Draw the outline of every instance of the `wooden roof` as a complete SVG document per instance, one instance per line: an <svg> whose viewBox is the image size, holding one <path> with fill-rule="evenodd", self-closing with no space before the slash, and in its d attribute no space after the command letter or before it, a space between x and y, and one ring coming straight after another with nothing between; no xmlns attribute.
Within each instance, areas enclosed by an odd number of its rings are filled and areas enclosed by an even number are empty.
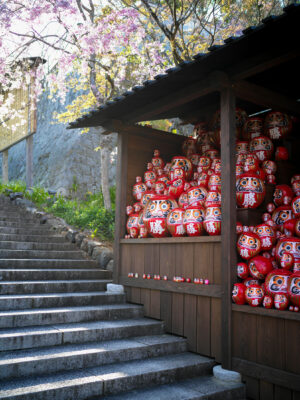
<svg viewBox="0 0 300 400"><path fill-rule="evenodd" d="M219 95L219 90L226 85L234 86L238 105L247 109L249 113L259 112L267 107L289 112L296 115L300 115L300 85L299 81L300 61L300 48L299 44L300 30L300 4L293 4L285 8L281 16L271 16L262 21L261 25L244 29L242 37L228 37L221 46L211 46L208 53L195 55L193 61L184 62L177 67L171 68L164 74L156 76L154 80L144 82L143 86L138 86L92 111L70 124L69 129L96 126L111 127L111 121L116 120L128 124L144 121L178 117L187 122L196 122L195 118L199 119L209 111L218 107Z"/></svg>

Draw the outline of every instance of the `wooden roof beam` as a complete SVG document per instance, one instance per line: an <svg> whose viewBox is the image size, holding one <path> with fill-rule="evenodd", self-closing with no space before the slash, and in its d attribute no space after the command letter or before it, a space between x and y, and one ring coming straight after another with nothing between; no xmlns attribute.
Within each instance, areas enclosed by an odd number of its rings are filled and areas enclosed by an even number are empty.
<svg viewBox="0 0 300 400"><path fill-rule="evenodd" d="M233 84L233 88L236 95L236 97L246 100L250 102L264 106L268 108L276 109L287 112L293 114L300 115L300 103L296 100L292 99L285 95L280 94L268 89L258 85L243 80Z"/></svg>
<svg viewBox="0 0 300 400"><path fill-rule="evenodd" d="M139 109L138 120L136 111L126 117L126 122L131 123L139 121L145 121L150 120L154 117L159 114L208 94L221 89L224 85L228 84L227 75L220 71L215 71L199 82L195 82L176 92L163 97L158 100Z"/></svg>

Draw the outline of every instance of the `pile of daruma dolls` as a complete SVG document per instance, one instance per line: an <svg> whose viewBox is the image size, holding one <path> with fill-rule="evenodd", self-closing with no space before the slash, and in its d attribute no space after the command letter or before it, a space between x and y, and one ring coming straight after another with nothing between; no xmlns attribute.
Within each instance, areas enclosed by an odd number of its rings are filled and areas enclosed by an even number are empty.
<svg viewBox="0 0 300 400"><path fill-rule="evenodd" d="M128 217L126 238L135 238L179 236L221 235L221 171L220 148L220 112L217 111L208 127L204 122L195 126L195 137L189 137L184 140L182 147L182 155L176 155L166 165L158 150L154 150L153 158L149 161L143 177L138 176L132 190L135 203L126 207ZM237 224L238 241L237 246L239 254L243 262L238 263L237 273L242 282L234 284L232 297L234 302L238 304L248 303L253 306L274 307L280 309L288 308L298 311L300 299L300 175L294 176L290 182L285 182L275 187L274 202L267 206L268 212L262 215L262 224L255 227ZM292 131L292 118L285 113L274 111L267 113L264 118L257 116L248 117L245 111L236 108L236 199L238 208L258 208L265 199L265 183L276 185L276 161L289 159L288 151L282 144L282 140Z"/></svg>
<svg viewBox="0 0 300 400"><path fill-rule="evenodd" d="M237 155L236 174L236 195L238 208L258 208L262 203L265 196L265 183L274 184L273 202L266 205L266 211L262 216L262 223L256 226L243 226L238 221L237 226L237 250L242 261L237 263L237 275L240 281L233 286L232 299L237 304L248 304L254 307L260 306L282 310L299 311L300 301L300 174L293 175L290 182L276 182L277 161L288 160L289 155L287 149L280 145L274 146L289 134L292 129L292 120L288 115L278 112L269 112L266 116L264 121L256 121L257 117L248 119L246 126L249 136L248 140L238 141L236 148Z"/></svg>

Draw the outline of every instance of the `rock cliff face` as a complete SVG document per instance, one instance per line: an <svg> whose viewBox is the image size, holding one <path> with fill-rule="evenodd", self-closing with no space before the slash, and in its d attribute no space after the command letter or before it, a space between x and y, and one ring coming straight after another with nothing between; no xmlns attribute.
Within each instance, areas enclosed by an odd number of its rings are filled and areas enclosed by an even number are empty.
<svg viewBox="0 0 300 400"><path fill-rule="evenodd" d="M55 103L48 99L48 93L44 93L41 98L38 104L37 123L37 131L34 137L34 184L68 193L75 185L77 188L77 194L83 194L87 191L99 191L101 186L101 168L100 153L93 150L100 145L100 140L99 135L102 128L94 128L89 133L81 134L79 130L67 130L66 125L60 124L52 123L52 115L54 111L63 112L65 107L57 101ZM25 181L25 141L24 141L12 147L9 151L9 180L15 180L20 179ZM113 156L112 168L109 168L110 174L110 181L113 185L115 178L115 172L116 156ZM70 103L73 99L74 94L70 93L65 103ZM0 154L0 176L2 176L2 160Z"/></svg>

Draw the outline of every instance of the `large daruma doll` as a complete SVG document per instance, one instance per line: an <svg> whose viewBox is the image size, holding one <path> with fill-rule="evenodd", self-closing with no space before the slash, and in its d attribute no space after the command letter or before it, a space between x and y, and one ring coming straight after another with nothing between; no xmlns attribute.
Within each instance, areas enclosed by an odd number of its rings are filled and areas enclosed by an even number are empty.
<svg viewBox="0 0 300 400"><path fill-rule="evenodd" d="M250 172L243 174L237 178L236 183L236 197L238 206L242 208L255 208L259 207L262 203L265 197L265 186L262 180L258 176L257 174Z"/></svg>
<svg viewBox="0 0 300 400"><path fill-rule="evenodd" d="M152 197L148 202L144 210L143 217L144 222L146 226L148 232L151 236L159 238L164 237L169 235L166 220L169 213L174 209L178 207L176 201L172 198L168 196L161 195Z"/></svg>
<svg viewBox="0 0 300 400"><path fill-rule="evenodd" d="M297 272L300 268L300 238L292 237L288 237L290 238L284 238L282 239L277 243L275 252L277 260L280 261L282 257L285 252L292 254L294 259L294 272Z"/></svg>
<svg viewBox="0 0 300 400"><path fill-rule="evenodd" d="M292 273L284 269L275 269L269 273L266 278L265 283L265 289L267 294L272 296L273 297L274 297L276 293L287 293L288 285L288 279L291 274Z"/></svg>

